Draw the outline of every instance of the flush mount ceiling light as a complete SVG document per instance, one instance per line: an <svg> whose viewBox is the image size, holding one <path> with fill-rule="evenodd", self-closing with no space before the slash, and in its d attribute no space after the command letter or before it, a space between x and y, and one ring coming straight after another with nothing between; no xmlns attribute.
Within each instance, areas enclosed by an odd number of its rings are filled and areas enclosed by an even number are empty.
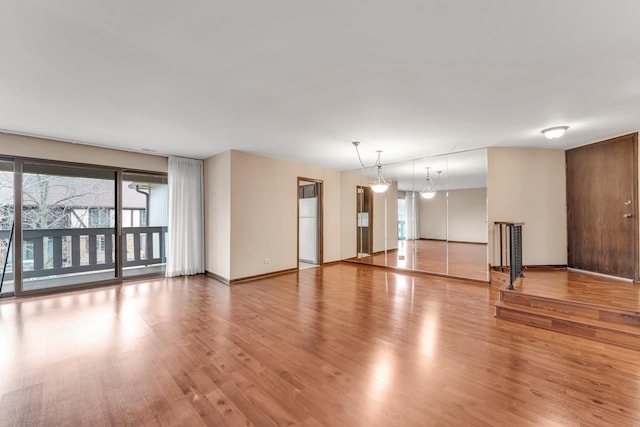
<svg viewBox="0 0 640 427"><path fill-rule="evenodd" d="M438 183L434 184L430 177L430 167L426 167L427 171L426 183L424 189L420 193L421 197L425 199L432 199L437 193L435 187ZM437 180L439 182L441 171L437 171L438 175Z"/></svg>
<svg viewBox="0 0 640 427"><path fill-rule="evenodd" d="M555 126L557 127L553 127L542 130L541 133L548 139L557 139L564 135L568 129L570 127L566 126Z"/></svg>
<svg viewBox="0 0 640 427"><path fill-rule="evenodd" d="M377 193L384 193L389 187L390 183L383 178L382 173L381 155L382 151L378 150L377 153L377 159L375 165L377 169L377 175L376 179L369 184L372 190ZM362 161L359 153L358 146L361 142L356 141L352 142L355 147L358 158L362 167L366 169L366 167Z"/></svg>

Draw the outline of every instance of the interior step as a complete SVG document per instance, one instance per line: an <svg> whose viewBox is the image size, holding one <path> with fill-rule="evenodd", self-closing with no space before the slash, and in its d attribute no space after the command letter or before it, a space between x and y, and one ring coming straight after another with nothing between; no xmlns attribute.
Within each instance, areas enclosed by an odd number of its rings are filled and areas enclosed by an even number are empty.
<svg viewBox="0 0 640 427"><path fill-rule="evenodd" d="M504 285L508 286L510 279L509 269L506 269L502 272L496 269L491 268L490 273L490 282L491 286L502 288Z"/></svg>
<svg viewBox="0 0 640 427"><path fill-rule="evenodd" d="M627 318L620 313L609 318L611 311L621 312L622 310L608 308L604 307L604 319L600 319L597 313L601 308L575 302L554 300L542 301L547 307L538 306L534 304L540 299L529 295L517 295L525 298L521 302L533 297L533 304L521 304L513 301L501 300L495 304L496 310L495 317L550 330L587 338L640 350L640 324L638 318L638 313L627 313L635 316ZM507 293L500 295L506 297Z"/></svg>
<svg viewBox="0 0 640 427"><path fill-rule="evenodd" d="M626 309L593 304L580 301L552 298L522 293L517 291L511 291L507 289L500 289L500 301L528 307L544 309L568 316L576 316L619 324L633 326L640 328L640 312Z"/></svg>

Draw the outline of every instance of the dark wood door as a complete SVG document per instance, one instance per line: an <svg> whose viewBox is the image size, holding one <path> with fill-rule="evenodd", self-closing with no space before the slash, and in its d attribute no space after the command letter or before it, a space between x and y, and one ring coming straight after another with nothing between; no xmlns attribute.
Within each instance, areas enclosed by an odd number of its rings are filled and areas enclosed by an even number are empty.
<svg viewBox="0 0 640 427"><path fill-rule="evenodd" d="M566 151L568 254L568 263L569 267L626 278L638 279L638 221L636 215L638 181L637 166L637 133Z"/></svg>

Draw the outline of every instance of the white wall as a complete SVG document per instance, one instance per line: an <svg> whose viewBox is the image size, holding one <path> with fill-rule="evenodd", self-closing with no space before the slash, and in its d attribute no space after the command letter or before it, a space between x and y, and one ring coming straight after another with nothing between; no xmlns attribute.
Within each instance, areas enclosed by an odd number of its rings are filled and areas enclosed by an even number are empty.
<svg viewBox="0 0 640 427"><path fill-rule="evenodd" d="M131 169L136 170L159 172L168 172L168 162L167 157L128 152L120 150L102 148L38 138L9 134L0 132L0 151L3 155L82 163Z"/></svg>
<svg viewBox="0 0 640 427"><path fill-rule="evenodd" d="M237 151L231 151L231 225L230 276L231 280L296 268L298 264L297 253L297 237L298 177L323 180L323 262L340 261L341 180L339 171L264 157ZM269 260L268 264L263 263L265 259Z"/></svg>
<svg viewBox="0 0 640 427"><path fill-rule="evenodd" d="M204 160L205 230L205 270L216 274L227 280L231 280L231 263L230 259L231 253L231 156L229 151Z"/></svg>
<svg viewBox="0 0 640 427"><path fill-rule="evenodd" d="M565 158L564 150L558 149L488 148L488 201L490 261L492 265L499 265L498 238L493 221L524 222L523 235L523 265L565 265L567 261L567 236Z"/></svg>

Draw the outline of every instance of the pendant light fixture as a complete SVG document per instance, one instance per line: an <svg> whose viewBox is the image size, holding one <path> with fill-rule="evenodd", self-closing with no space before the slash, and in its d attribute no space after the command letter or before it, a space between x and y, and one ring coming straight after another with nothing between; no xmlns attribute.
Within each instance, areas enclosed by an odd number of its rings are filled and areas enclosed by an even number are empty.
<svg viewBox="0 0 640 427"><path fill-rule="evenodd" d="M369 184L373 191L377 193L383 193L386 191L390 184L383 178L382 173L382 166L380 157L381 155L381 151L377 151L378 154L376 163L375 165L377 169L377 176L375 180Z"/></svg>
<svg viewBox="0 0 640 427"><path fill-rule="evenodd" d="M377 159L375 165L377 169L377 175L375 180L368 184L375 193L384 193L389 187L390 183L384 179L382 175L381 150L377 150ZM359 152L358 147L360 143L359 141L355 141L351 143L353 144L355 148L362 168L366 169L366 167L362 161Z"/></svg>
<svg viewBox="0 0 640 427"><path fill-rule="evenodd" d="M437 193L436 188L435 190L435 185L431 179L430 174L430 167L426 167L427 171L426 183L424 189L420 193L421 197L425 199L430 199L434 198ZM439 182L441 171L437 171L438 175L437 180Z"/></svg>

